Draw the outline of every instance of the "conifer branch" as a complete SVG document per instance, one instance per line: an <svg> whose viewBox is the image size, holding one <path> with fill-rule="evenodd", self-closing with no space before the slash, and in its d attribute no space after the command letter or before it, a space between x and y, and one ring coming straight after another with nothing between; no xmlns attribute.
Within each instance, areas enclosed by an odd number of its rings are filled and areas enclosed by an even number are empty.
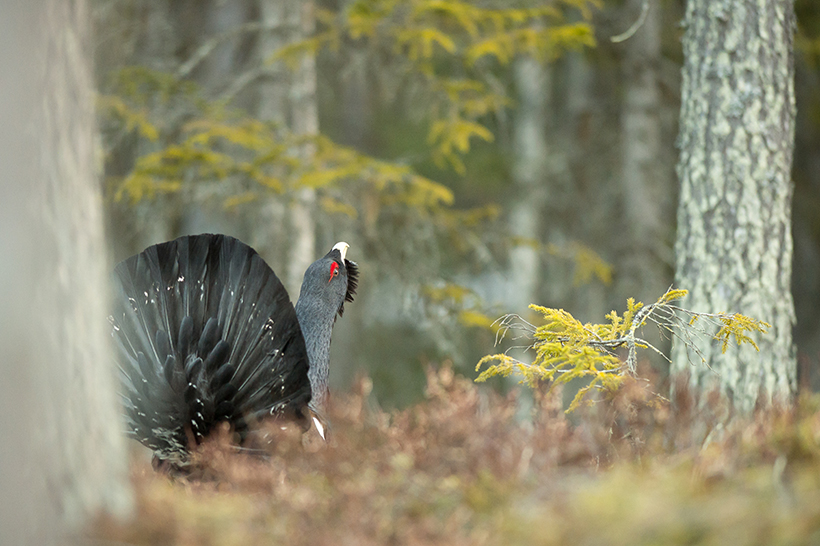
<svg viewBox="0 0 820 546"><path fill-rule="evenodd" d="M614 311L607 315L608 324L582 324L564 310L546 308L535 305L529 307L542 315L545 324L536 326L514 314L505 315L498 320L496 343L500 343L512 328L521 332L517 339L523 338L532 341L524 350L534 349L536 355L531 364L509 356L509 349L501 354L489 355L479 360L476 371L487 365L476 380L483 381L493 376L521 375L521 382L534 386L538 380L550 381L552 386L580 378L586 379L589 383L580 390L567 411L571 411L594 390L617 390L626 376L637 377L638 349L649 349L669 360L663 352L639 336L641 329L649 322L677 337L706 363L695 341L695 337L709 337L719 342L725 352L731 337L739 343L749 343L757 347L750 335L756 332L765 333L769 324L740 314L694 312L671 303L686 296L687 291L670 288L656 301L648 306L629 298L626 311L620 316ZM622 347L627 349L626 357L622 360L615 355L615 350Z"/></svg>

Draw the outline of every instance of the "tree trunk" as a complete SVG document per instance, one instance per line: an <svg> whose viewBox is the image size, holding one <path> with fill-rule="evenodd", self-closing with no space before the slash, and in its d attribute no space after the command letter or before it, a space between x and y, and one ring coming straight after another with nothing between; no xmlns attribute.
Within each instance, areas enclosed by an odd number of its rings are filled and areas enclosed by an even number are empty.
<svg viewBox="0 0 820 546"><path fill-rule="evenodd" d="M546 68L537 60L524 56L514 62L513 70L518 97L513 126L513 147L516 155L512 173L515 186L515 199L510 208L510 233L526 240L537 240L541 232L539 228L547 190L547 150L545 117L550 68ZM540 259L539 249L531 244L523 243L510 249L508 278L510 285L507 304L512 311L527 316L532 312L527 309L530 303L539 303ZM518 397L517 418L523 422L530 419L533 402L531 393L525 388Z"/></svg>
<svg viewBox="0 0 820 546"><path fill-rule="evenodd" d="M130 500L126 479L126 456L115 392L114 369L107 345L107 280L101 202L97 180L92 81L88 45L88 11L83 0L51 0L43 2L13 2L0 8L0 67L7 85L0 87L0 169L4 174L4 195L0 203L3 265L0 269L0 301L4 301L0 324L0 341L5 351L0 363L0 411L4 417L0 429L0 526L3 544L65 544L65 534L83 523L96 510L103 509L122 514L129 510Z"/></svg>
<svg viewBox="0 0 820 546"><path fill-rule="evenodd" d="M267 79L262 81L259 86L260 95L257 113L261 120L282 122L296 135L318 135L318 109L316 101L316 73L315 58L310 54L304 54L296 70L289 73L281 62L272 68ZM288 257L283 282L294 300L298 297L301 281L306 268L316 259L316 224L314 220L316 195L313 188L299 188L295 193L288 210L288 222L290 230ZM277 30L270 31L261 38L259 44L259 55L263 62L288 43L308 37L313 33L315 24L313 2L290 0L260 0L260 11L263 21ZM280 209L275 202L264 208L263 215L275 220L281 217ZM306 144L298 151L303 162L309 162L315 153L312 145Z"/></svg>
<svg viewBox="0 0 820 546"><path fill-rule="evenodd" d="M546 214L552 221L545 231L551 243L568 249L572 241L584 241L603 256L605 249L614 247L611 237L602 237L602 233L611 234L612 218L600 212L590 215L587 207L595 207L598 202L612 203L604 192L613 192L611 185L599 182L600 178L595 169L608 168L608 161L596 161L599 156L595 147L595 138L601 138L602 131L593 131L601 117L601 102L595 95L604 87L598 80L586 52L570 51L563 60L565 67L559 78L565 87L564 98L554 109L561 122L554 132L561 136L559 141L566 158L566 167L550 178L550 197ZM544 278L542 285L547 285L549 305L572 309L574 316L583 322L596 321L614 307L607 300L608 288L596 279L580 285L574 281L573 268L565 263L560 267L545 267L545 273L556 272ZM595 162L590 162L589 157L597 157ZM590 192L596 197L591 199Z"/></svg>
<svg viewBox="0 0 820 546"><path fill-rule="evenodd" d="M516 153L513 177L516 187L516 197L510 211L510 230L513 235L529 240L538 239L539 223L546 196L546 185L547 149L545 129L545 108L548 85L547 70L536 60L529 58L521 58L514 63L514 74L518 95L518 100L513 129L513 147ZM537 302L540 265L539 251L531 245L519 244L510 250L510 279L511 285L509 305L514 312L527 314L527 305Z"/></svg>
<svg viewBox="0 0 820 546"><path fill-rule="evenodd" d="M628 244L620 255L618 271L619 291L646 303L653 301L663 293L672 279L668 277L663 257L671 253L665 249L668 242L664 232L665 203L663 197L670 193L662 163L661 143L660 96L657 73L661 58L660 27L660 3L654 2L650 6L642 25L625 43L624 74L625 93L622 119L623 166L622 170L623 210ZM639 13L644 0L631 0L629 13Z"/></svg>
<svg viewBox="0 0 820 546"><path fill-rule="evenodd" d="M192 183L183 194L173 194L152 205L159 217L172 218L177 215L181 218L175 234L218 233L234 236L242 240L246 239L244 229L236 214L226 211L222 201L232 190L218 189L221 184L206 184ZM246 61L247 35L237 34L222 40L191 73L208 97L230 97L230 107L247 109L253 102L243 82L252 70ZM190 41L198 46L217 37L228 35L248 22L253 11L248 0L197 0L193 2L182 3L188 10L177 11L174 26L177 32L190 37ZM183 204L169 202L170 198L181 200ZM153 242L165 240L171 237L166 237Z"/></svg>
<svg viewBox="0 0 820 546"><path fill-rule="evenodd" d="M661 2L651 2L640 27L624 44L623 83L625 90L621 115L622 169L621 173L623 234L615 243L618 248L616 269L617 291L624 299L631 297L647 304L655 301L672 284L670 227L671 197L674 193L672 171L666 167L672 160L663 153L664 142L661 115L662 106L658 73L661 61ZM657 329L651 328L644 331L647 341L667 355L671 346L667 337ZM659 369L666 370L666 361L658 354L647 352L643 357ZM632 18L640 14L646 0L630 0L628 12Z"/></svg>
<svg viewBox="0 0 820 546"><path fill-rule="evenodd" d="M755 336L760 349L759 353L750 345L732 345L722 354L719 344L705 340L697 345L710 369L700 363L700 359L676 339L673 349L673 372L689 374L689 385L697 393L719 388L742 411L750 411L761 394L767 400L787 400L796 388L796 363L792 339L794 308L790 290L792 255L791 214L792 185L790 176L794 140L795 106L793 83L793 33L795 22L792 2L787 0L689 0L685 18L684 57L678 174L681 186L678 220L676 285L691 292L683 304L697 312L739 312L771 323L768 334Z"/></svg>

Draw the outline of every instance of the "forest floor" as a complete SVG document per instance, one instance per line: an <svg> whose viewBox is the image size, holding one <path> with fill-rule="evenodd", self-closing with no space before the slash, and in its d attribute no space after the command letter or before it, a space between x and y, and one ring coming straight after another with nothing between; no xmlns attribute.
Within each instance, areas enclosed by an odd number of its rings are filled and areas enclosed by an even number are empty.
<svg viewBox="0 0 820 546"><path fill-rule="evenodd" d="M760 412L747 420L735 419L722 428L728 409L715 401L697 406L684 394L676 397L673 412L645 381L629 383L614 397L565 416L558 393L536 391L531 420L516 419L516 395L500 396L444 368L428 371L427 399L411 408L390 413L369 406L369 380L361 379L352 395L337 398L331 409L332 434L328 445L293 428L268 427L276 437L265 458L237 454L225 438L216 438L199 449L196 478L172 478L154 471L144 457L135 458L131 472L138 506L133 520L122 522L101 516L87 532L102 544L187 545L448 545L476 544L569 545L733 545L820 544L820 399L803 396L794 408Z"/></svg>

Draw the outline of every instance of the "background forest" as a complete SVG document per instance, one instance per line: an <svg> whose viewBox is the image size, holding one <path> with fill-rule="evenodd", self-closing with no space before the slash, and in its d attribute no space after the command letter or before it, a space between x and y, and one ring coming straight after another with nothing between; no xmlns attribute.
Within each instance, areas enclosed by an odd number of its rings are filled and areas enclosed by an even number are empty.
<svg viewBox="0 0 820 546"><path fill-rule="evenodd" d="M12 167L0 225L12 235L2 242L11 267L0 268L6 293L0 340L11 349L1 362L0 407L4 414L0 463L0 529L33 544L61 543L66 523L97 544L815 544L820 542L820 331L820 11L815 0L796 0L794 88L797 106L793 169L793 276L799 391L792 404L755 404L761 382L737 405L670 381L665 360L649 350L632 363L623 351L587 361L601 379L629 368L639 370L568 415L565 411L581 381L557 388L534 379L526 390L500 378L476 385L481 357L531 341L513 338L497 348L495 318L513 312L536 325L555 319L529 303L565 310L583 322L629 324L640 312L628 298L654 303L681 274L678 205L697 201L686 181L692 130L678 132L692 116L692 46L702 29L767 19L789 23L791 2L674 1L244 0L48 0L3 6L0 59L10 76L3 92L0 161ZM228 432L214 434L193 453L195 473L175 480L152 470L142 449L128 450L120 433L103 327L94 319L106 310L105 276L116 262L162 240L197 232L224 232L248 242L272 265L295 300L306 265L343 239L360 267L359 295L336 326L331 358L330 440L273 424L263 458L238 455ZM764 90L737 86L729 109L709 108L738 122L786 112L757 134L738 164L760 162L759 149L785 152L764 178L765 195L787 201L789 178L775 171L791 160L790 70L775 62L770 74L786 78ZM730 54L710 65L702 87L730 79L751 48L735 41ZM792 354L778 362L741 368L745 378L771 374L790 395L794 389ZM786 51L752 59L754 78L791 47L788 32L770 27L751 31ZM763 294L783 304L770 333L790 352L791 301L781 291ZM94 160L101 169L108 264L104 259ZM604 330L561 317L535 336L570 325L586 335ZM736 315L723 328L745 324L753 342L767 343L756 322ZM725 251L742 247L752 237L740 230L719 241ZM751 115L742 110L774 87L777 99ZM541 357L562 359L570 338L560 337ZM659 336L650 342L668 353L670 341ZM732 346L722 364L742 362ZM792 251L788 236L782 238L781 257ZM106 511L89 525L85 513Z"/></svg>
<svg viewBox="0 0 820 546"><path fill-rule="evenodd" d="M348 240L363 272L360 297L338 329L333 346L332 387L345 390L360 370L373 377L375 398L387 408L403 406L422 397L424 365L447 360L469 377L478 359L493 351L494 333L486 327L504 312L527 314L529 302L568 310L581 321L600 322L611 309L623 310L627 298L653 302L673 281L677 180L675 174L683 2L662 0L642 15L643 1L607 2L503 3L507 14L496 20L489 14L499 6L450 2L317 2L314 9L302 2L249 0L231 2L107 0L94 3L99 104L104 143L108 235L116 260L185 233L224 232L257 247L295 296L305 266L338 240ZM818 47L819 21L816 5L798 0L796 83L798 110L794 178L794 292L801 383L817 381L820 238L816 181L820 180ZM645 15L640 28L628 40L612 41Z"/></svg>

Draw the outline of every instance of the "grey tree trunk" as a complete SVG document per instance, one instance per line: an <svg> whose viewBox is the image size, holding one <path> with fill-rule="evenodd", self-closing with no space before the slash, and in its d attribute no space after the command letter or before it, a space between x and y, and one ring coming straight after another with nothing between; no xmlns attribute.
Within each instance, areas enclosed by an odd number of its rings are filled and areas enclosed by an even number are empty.
<svg viewBox="0 0 820 546"><path fill-rule="evenodd" d="M585 210L591 199L582 188L599 178L593 170L609 164L606 160L598 161L598 155L593 148L593 132L590 128L600 126L594 121L601 103L594 93L600 86L596 80L594 70L585 52L573 51L567 53L564 60L566 67L560 78L566 88L565 102L555 109L563 115L563 121L555 132L561 136L560 140L566 157L565 172L558 171L550 180L550 195L547 213L551 220L547 233L550 241L558 246L569 246L572 240L584 241L600 252L607 247L614 248L616 243L608 237L601 237L601 233L611 233L612 217L600 212L596 214L583 213L583 222L577 222L578 211L582 202ZM581 321L596 321L614 307L607 300L607 287L601 282L594 281L578 286L574 281L572 271L565 263L562 268L546 266L545 271L552 274L541 283L548 286L549 301L572 310L574 315ZM589 206L595 207L597 202L613 202L603 194L608 191L619 195L611 185L602 184L594 191L596 198ZM596 162L589 161L594 155Z"/></svg>
<svg viewBox="0 0 820 546"><path fill-rule="evenodd" d="M518 100L513 127L513 147L516 155L512 174L515 185L515 199L510 208L510 232L515 236L536 241L540 233L540 222L547 193L547 149L545 118L550 70L536 60L525 56L515 61L513 68ZM520 244L510 249L508 278L510 285L507 304L512 311L527 316L530 312L527 306L532 303L539 303L540 261L539 249L529 244ZM523 388L518 399L517 417L523 421L530 419L533 400L530 391Z"/></svg>
<svg viewBox="0 0 820 546"><path fill-rule="evenodd" d="M5 3L0 10L0 64L5 84L0 89L0 170L3 174L3 196L0 200L1 263L0 270L0 339L4 355L0 362L0 438L0 526L3 544L59 544L95 510L106 509L123 515L131 507L127 484L125 447L115 395L115 379L107 342L107 279L100 196L96 172L96 149L87 8L84 0L52 0Z"/></svg>
<svg viewBox="0 0 820 546"><path fill-rule="evenodd" d="M510 230L513 235L528 239L538 239L539 223L546 196L547 147L545 129L545 110L548 85L547 69L533 58L520 58L514 63L514 75L519 94L513 129L513 147L516 152L513 176L516 187L516 197L510 209ZM528 304L537 302L540 264L538 249L526 244L520 244L510 250L510 279L511 285L509 305L514 312L526 313Z"/></svg>
<svg viewBox="0 0 820 546"><path fill-rule="evenodd" d="M316 224L313 218L315 212L316 194L314 188L301 188L291 206L290 215L293 240L287 272L289 284L301 286L301 281L305 271L316 257ZM317 135L319 131L318 110L316 92L316 65L314 55L304 54L294 75L293 85L291 93L292 131L299 135ZM315 25L313 1L303 1L296 2L298 17L299 38L309 37L314 31ZM306 143L299 152L304 163L309 162L315 154L314 146Z"/></svg>
<svg viewBox="0 0 820 546"><path fill-rule="evenodd" d="M689 385L698 393L718 387L742 411L750 411L761 394L766 400L790 398L796 387L796 363L792 338L794 310L790 289L792 258L791 209L792 184L790 176L794 140L795 106L793 83L793 32L795 21L792 0L689 0L685 18L684 57L678 174L681 186L678 217L676 285L691 292L683 304L697 312L739 312L771 323L770 333L756 337L761 352L748 345L732 346L722 355L719 345L705 341L698 346L711 370L676 340L673 349L673 372L689 374Z"/></svg>
<svg viewBox="0 0 820 546"><path fill-rule="evenodd" d="M100 19L102 8L107 3L97 3L97 8L91 11L98 17L95 21L97 43L95 58L98 74L102 76L100 84L109 76L108 71L115 67L142 65L151 70L173 72L178 64L174 53L183 47L185 33L179 27L173 6L174 0L133 0L129 10L113 9L106 12L104 17ZM120 259L141 251L147 246L173 238L183 208L177 195L168 194L153 200L144 200L136 204L116 204L108 208L108 220L111 228L107 234L112 248L121 253L115 257ZM163 147L161 142L150 142L146 139L124 138L118 141L106 168L106 176L121 177L129 173L138 157L157 152Z"/></svg>
<svg viewBox="0 0 820 546"><path fill-rule="evenodd" d="M660 3L652 2L642 25L625 43L624 74L625 95L621 120L623 166L622 170L623 208L629 244L620 255L618 271L619 291L646 303L653 301L663 293L671 280L667 276L664 257L672 254L667 248L668 241L664 232L664 220L668 201L663 197L670 194L670 181L662 164L661 142L660 96L658 74L661 58L660 21ZM644 0L631 0L628 4L630 13L639 13Z"/></svg>
<svg viewBox="0 0 820 546"><path fill-rule="evenodd" d="M280 63L272 68L267 78L260 83L257 113L260 119L274 121L284 124L294 133L300 135L318 135L318 109L316 101L316 71L315 60L312 55L304 54L295 72L290 72ZM290 243L287 250L288 257L283 282L295 301L298 294L304 272L316 257L316 224L314 220L316 193L312 188L300 188L296 193L287 211ZM311 35L315 25L313 2L297 0L259 0L260 14L266 25L276 29L265 34L259 41L259 56L263 61L270 58L280 48L292 41L303 39ZM283 210L274 202L263 208L263 217L267 217L274 223L280 223ZM315 153L311 145L307 144L298 151L303 161L309 161Z"/></svg>
<svg viewBox="0 0 820 546"><path fill-rule="evenodd" d="M225 210L220 199L230 195L231 190L219 187L229 185L193 183L189 185L185 193L166 196L161 203L153 203L152 208L158 212L159 217L172 218L177 214L181 217L177 229L182 233L224 233L244 239L243 227L235 215ZM231 107L248 108L251 102L245 83L248 74L253 73L245 59L246 37L239 33L220 41L191 74L209 97L230 97ZM197 12L194 17L190 10L176 13L176 32L191 36L195 43L204 43L217 37L229 35L248 21L251 12L251 0L200 0L193 3ZM174 57L174 49L163 53ZM167 240L169 236L155 241ZM183 203L175 203L178 199ZM180 212L173 212L175 208Z"/></svg>

